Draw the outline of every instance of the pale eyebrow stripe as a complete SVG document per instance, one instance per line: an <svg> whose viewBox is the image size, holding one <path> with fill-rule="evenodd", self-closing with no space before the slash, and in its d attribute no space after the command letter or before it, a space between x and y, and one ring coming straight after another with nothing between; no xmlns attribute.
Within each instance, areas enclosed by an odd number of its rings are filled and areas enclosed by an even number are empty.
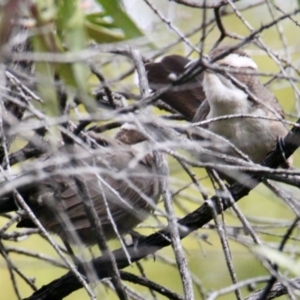
<svg viewBox="0 0 300 300"><path fill-rule="evenodd" d="M246 56L241 56L237 54L233 53L220 60L217 61L218 64L225 64L234 67L240 68L244 67L249 68L258 69L258 68L255 62L250 58Z"/></svg>

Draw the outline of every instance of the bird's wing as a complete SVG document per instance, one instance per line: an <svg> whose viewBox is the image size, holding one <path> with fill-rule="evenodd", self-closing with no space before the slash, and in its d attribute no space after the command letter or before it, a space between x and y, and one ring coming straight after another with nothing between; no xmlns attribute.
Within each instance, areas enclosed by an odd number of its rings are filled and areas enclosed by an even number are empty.
<svg viewBox="0 0 300 300"><path fill-rule="evenodd" d="M193 123L200 122L206 120L207 117L209 113L210 109L209 103L206 99L199 107L196 112L194 117L192 121ZM209 126L205 125L203 127L207 128Z"/></svg>
<svg viewBox="0 0 300 300"><path fill-rule="evenodd" d="M271 92L261 83L258 75L254 74L248 74L241 72L242 73L238 73L234 74L234 77L241 82L248 86L249 90L262 101L264 105L269 105L270 109L270 115L272 115L271 110L273 110L277 112L283 119L284 117L284 112L279 102L272 92ZM260 105L262 104L256 103L253 104L256 105ZM274 113L273 116L274 118Z"/></svg>
<svg viewBox="0 0 300 300"><path fill-rule="evenodd" d="M177 86L168 91L161 96L161 99L184 116L190 121L192 120L198 107L205 100L205 95L202 86L203 75L201 74L188 82ZM150 86L153 90L157 90L170 84L173 82L171 74L175 75L177 77L187 71L186 65L190 63L190 60L184 57L177 55L171 55L163 58L161 62L153 63L147 63L145 66Z"/></svg>
<svg viewBox="0 0 300 300"><path fill-rule="evenodd" d="M151 198L154 204L157 202L159 193L158 190L158 180L155 176L153 168L145 161L137 163L135 167L125 170L130 160L133 158L131 152L125 152L121 158L120 153L105 154L104 159L109 162L112 167L110 171L114 174L119 174L121 178L116 178L108 173L103 173L98 177L94 174L90 173L77 177L84 182L90 198L93 202L94 207L103 225L112 224L108 216L105 201L108 205L110 213L115 222L126 221L126 217L129 213L137 219L141 220L145 219L145 211L151 210L146 199L147 197ZM75 229L85 228L90 226L89 220L87 220L82 200L78 192L76 184L73 179L69 179L64 189L57 196L60 205L63 209L67 216L71 216L71 220ZM54 218L48 225L50 227L58 225ZM124 178L120 175L124 172ZM101 163L99 167L104 167Z"/></svg>

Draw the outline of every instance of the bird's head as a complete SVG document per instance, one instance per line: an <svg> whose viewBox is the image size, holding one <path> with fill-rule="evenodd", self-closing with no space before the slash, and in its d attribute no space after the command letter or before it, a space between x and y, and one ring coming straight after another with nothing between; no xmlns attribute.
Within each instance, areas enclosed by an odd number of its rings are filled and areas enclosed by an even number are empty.
<svg viewBox="0 0 300 300"><path fill-rule="evenodd" d="M258 77L255 73L257 70L257 64L242 50L237 50L230 53L226 56L222 58L218 58L223 53L229 49L229 47L220 47L211 51L209 55L209 60L212 64L212 69L208 68L205 72L203 82L203 88L207 99L211 106L215 104L222 105L222 103L225 105L231 104L231 106L235 106L244 99L247 100L247 94L236 84L229 78L230 76L236 79L240 83L246 87L251 91L255 89L255 85L260 84ZM218 68L226 68L226 72L218 71Z"/></svg>

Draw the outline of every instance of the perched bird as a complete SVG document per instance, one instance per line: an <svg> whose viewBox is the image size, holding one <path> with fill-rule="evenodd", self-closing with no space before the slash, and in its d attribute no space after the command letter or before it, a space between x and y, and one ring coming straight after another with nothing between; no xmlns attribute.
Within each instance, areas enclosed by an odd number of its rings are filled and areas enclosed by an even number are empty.
<svg viewBox="0 0 300 300"><path fill-rule="evenodd" d="M91 227L83 206L74 177L85 183L90 198L101 222L104 234L108 240L117 237L109 214L112 218L120 235L125 234L147 218L154 209L159 199L161 192L161 186L158 174L157 162L161 158L159 153L155 158L153 153L145 153L140 160L136 158L137 154L141 157L141 152L135 144L144 141L145 137L139 132L125 126L118 133L114 139L104 138L100 135L92 131L87 132L88 137L93 141L93 149L87 150L84 146L73 144L70 151L67 147L62 147L56 155L49 156L44 162L61 158L76 159L76 167L72 166L71 162L64 162L55 166L48 167L44 170L50 174L46 179L22 186L17 190L21 195L45 228L52 233L58 234L62 239L74 243L72 236L75 232L85 245L92 245L96 243L95 237L91 232ZM0 197L0 213L18 210L13 194L9 193ZM26 215L19 223L17 227L32 227L33 223ZM63 220L68 219L72 226ZM69 172L65 171L69 168Z"/></svg>
<svg viewBox="0 0 300 300"><path fill-rule="evenodd" d="M177 86L164 93L162 97L162 100L183 115L188 121L192 121L196 111L205 98L204 92L202 88L203 74L195 77L187 83L183 85ZM163 58L160 62L148 63L145 66L150 87L154 90L164 87L172 83L176 77L180 75L186 71L188 65L191 61L184 57L177 55L171 55Z"/></svg>
<svg viewBox="0 0 300 300"><path fill-rule="evenodd" d="M185 108L180 107L187 105L191 101L200 103L198 109L194 111L192 122L198 122L231 115L252 115L256 118L239 117L213 121L204 126L209 130L209 131L225 138L250 158L253 162L258 163L275 147L276 142L279 137L284 137L288 132L284 122L284 114L281 106L275 97L260 81L257 71L257 64L242 50L238 50L234 51L222 58L218 59L220 55L230 48L225 46L216 48L209 53L208 60L215 69L209 67L204 71L202 76L198 75L192 82L198 82L198 86L192 86L192 90L187 94L181 93L179 102L175 96L174 98L168 97L167 101L170 106L175 107L172 102L176 102L176 110L185 115ZM175 56L170 56L157 63L147 64L148 78L152 87L154 82L157 86L159 82L158 75L153 81L153 69L156 68L164 69L164 61L168 59L168 65L167 69L173 72L169 66L172 65L171 61L175 59L178 64L178 58L174 59ZM229 145L213 137L207 147L212 150L237 157L239 156L235 150ZM185 66L182 64L181 68L184 72L199 62L190 60ZM207 156L203 156L202 159L207 161ZM226 72L221 70L222 67L226 68ZM164 94L161 98L165 101ZM269 120L265 118L276 119L274 120ZM172 74L168 76L172 79ZM219 162L218 158L215 161Z"/></svg>

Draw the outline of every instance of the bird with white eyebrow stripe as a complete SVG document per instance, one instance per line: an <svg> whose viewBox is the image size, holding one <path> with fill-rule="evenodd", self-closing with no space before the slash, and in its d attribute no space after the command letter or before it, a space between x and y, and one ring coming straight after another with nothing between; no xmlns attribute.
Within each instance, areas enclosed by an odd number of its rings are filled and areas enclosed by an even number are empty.
<svg viewBox="0 0 300 300"><path fill-rule="evenodd" d="M289 132L284 123L284 114L281 106L275 97L260 81L257 71L258 68L255 62L242 50L238 50L234 51L222 58L218 59L222 54L228 51L229 47L225 46L216 48L209 53L208 57L212 68L208 68L204 72L193 79L193 85L186 95L189 96L184 99L177 100L176 91L172 91L173 95L169 92L168 97L168 104L173 107L178 111L184 114L184 110L177 103L191 107L190 103L201 103L196 111L192 120L194 122L198 122L213 119L205 127L211 132L220 136L226 139L250 158L253 162L258 163L275 147L277 139L286 135ZM161 62L146 65L148 77L151 86L153 86L152 82L159 83L159 74L163 74L164 65L164 61L168 61L168 70L174 74L172 71L172 60L176 61L177 66L175 71L179 69L178 64L179 60L177 55L165 57ZM239 156L230 144L226 144L223 139L211 138L208 148L223 154L231 155L237 157ZM188 69L193 67L199 61L185 61L185 66L181 66L182 73ZM246 115L242 117L230 118L212 121L215 118L225 117L231 115ZM207 161L207 156L201 156L201 160ZM172 100L177 101L176 106L172 104ZM180 96L184 98L183 91ZM245 116L251 114L252 118ZM164 101L164 95L160 98ZM224 71L219 70L223 67ZM181 75L176 73L177 77Z"/></svg>
<svg viewBox="0 0 300 300"><path fill-rule="evenodd" d="M215 133L227 139L240 150L244 153L248 155L253 162L258 163L273 149L279 137L284 137L288 131L283 121L284 113L279 103L272 93L261 83L259 77L255 72L258 69L256 64L243 50L238 50L221 59L215 61L215 66L231 68L234 72L230 75L246 88L246 91L235 84L231 79L226 77L226 74L215 72L208 70L204 72L204 76L202 84L206 99L198 109L193 119L196 122L234 114L243 115L250 115L257 116L257 118L249 118L245 117L222 120L209 123L208 128L211 132ZM226 47L214 49L209 55L209 59L212 61L228 48ZM226 146L222 152L236 156L233 150ZM253 100L249 95L253 95L258 101ZM275 121L262 118L278 119Z"/></svg>

